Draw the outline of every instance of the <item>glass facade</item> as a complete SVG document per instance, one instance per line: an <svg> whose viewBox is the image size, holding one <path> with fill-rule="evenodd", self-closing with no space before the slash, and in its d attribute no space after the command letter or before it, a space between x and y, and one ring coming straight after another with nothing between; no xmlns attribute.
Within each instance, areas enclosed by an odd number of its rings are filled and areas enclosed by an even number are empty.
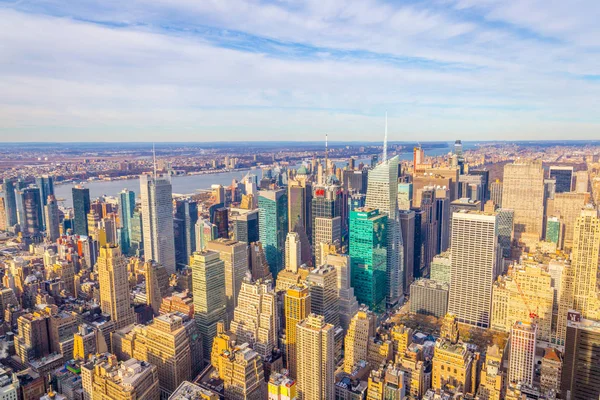
<svg viewBox="0 0 600 400"><path fill-rule="evenodd" d="M286 191L282 189L277 190L263 190L259 192L258 204L259 208L259 230L260 240L264 247L267 260L272 276L276 279L277 273L284 267L284 257L285 241L288 231L288 220L287 215L288 201Z"/></svg>
<svg viewBox="0 0 600 400"><path fill-rule="evenodd" d="M79 235L87 236L88 234L87 214L90 212L90 199L89 188L76 187L72 189L73 206L74 212L74 234Z"/></svg>
<svg viewBox="0 0 600 400"><path fill-rule="evenodd" d="M387 239L387 231L386 227L388 218L386 214L380 214L378 209L360 209L350 212L349 249L351 264L351 281L354 288L358 302L367 305L373 310L377 311L382 309L385 305L386 293Z"/></svg>

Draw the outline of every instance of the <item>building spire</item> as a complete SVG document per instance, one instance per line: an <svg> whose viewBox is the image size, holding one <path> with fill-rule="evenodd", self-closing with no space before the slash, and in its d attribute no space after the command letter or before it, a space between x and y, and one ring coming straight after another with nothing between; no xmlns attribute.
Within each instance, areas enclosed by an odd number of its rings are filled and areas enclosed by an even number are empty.
<svg viewBox="0 0 600 400"><path fill-rule="evenodd" d="M388 129L387 116L387 112L386 110L385 117L385 133L384 138L383 153L383 157L382 162L385 162L387 159L387 147Z"/></svg>
<svg viewBox="0 0 600 400"><path fill-rule="evenodd" d="M325 148L325 179L327 178L328 172L328 133L326 133Z"/></svg>

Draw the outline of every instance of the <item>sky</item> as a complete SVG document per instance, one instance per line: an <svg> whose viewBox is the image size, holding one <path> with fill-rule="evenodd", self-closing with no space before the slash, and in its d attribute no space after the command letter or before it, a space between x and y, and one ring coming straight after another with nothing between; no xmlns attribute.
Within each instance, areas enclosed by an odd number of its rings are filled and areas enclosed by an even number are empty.
<svg viewBox="0 0 600 400"><path fill-rule="evenodd" d="M327 132L331 141L383 139L386 111L388 116L389 140L504 140L599 139L600 127L600 5L599 0L304 0L0 0L0 141L158 141L321 140Z"/></svg>

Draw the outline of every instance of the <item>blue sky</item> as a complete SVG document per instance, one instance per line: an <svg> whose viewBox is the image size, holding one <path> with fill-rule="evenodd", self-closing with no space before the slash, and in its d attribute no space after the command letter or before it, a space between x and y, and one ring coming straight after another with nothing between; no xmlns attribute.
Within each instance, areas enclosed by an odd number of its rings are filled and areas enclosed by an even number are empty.
<svg viewBox="0 0 600 400"><path fill-rule="evenodd" d="M370 140L383 135L384 113L388 112L390 140L598 139L600 123L600 5L597 0L413 0L407 1L351 0L0 0L0 141L108 141L317 140L327 132L331 140Z"/></svg>

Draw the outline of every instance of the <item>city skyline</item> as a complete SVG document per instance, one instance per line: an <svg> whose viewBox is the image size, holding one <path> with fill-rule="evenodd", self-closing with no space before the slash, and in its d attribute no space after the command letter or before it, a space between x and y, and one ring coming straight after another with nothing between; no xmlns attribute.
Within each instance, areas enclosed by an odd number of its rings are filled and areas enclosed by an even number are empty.
<svg viewBox="0 0 600 400"><path fill-rule="evenodd" d="M579 7L537 1L519 2L450 0L397 3L377 1L290 4L286 2L236 1L197 4L185 1L155 3L141 0L127 5L116 2L0 2L0 17L4 22L0 30L8 63L1 66L5 104L0 114L5 123L0 131L2 141L18 137L40 142L51 138L160 141L175 134L183 141L205 141L218 137L228 140L242 140L252 136L267 140L282 137L318 140L324 133L353 140L383 132L383 114L388 111L390 140L441 140L451 135L469 139L591 139L600 124L594 112L598 93L597 12L592 2L582 2Z"/></svg>

